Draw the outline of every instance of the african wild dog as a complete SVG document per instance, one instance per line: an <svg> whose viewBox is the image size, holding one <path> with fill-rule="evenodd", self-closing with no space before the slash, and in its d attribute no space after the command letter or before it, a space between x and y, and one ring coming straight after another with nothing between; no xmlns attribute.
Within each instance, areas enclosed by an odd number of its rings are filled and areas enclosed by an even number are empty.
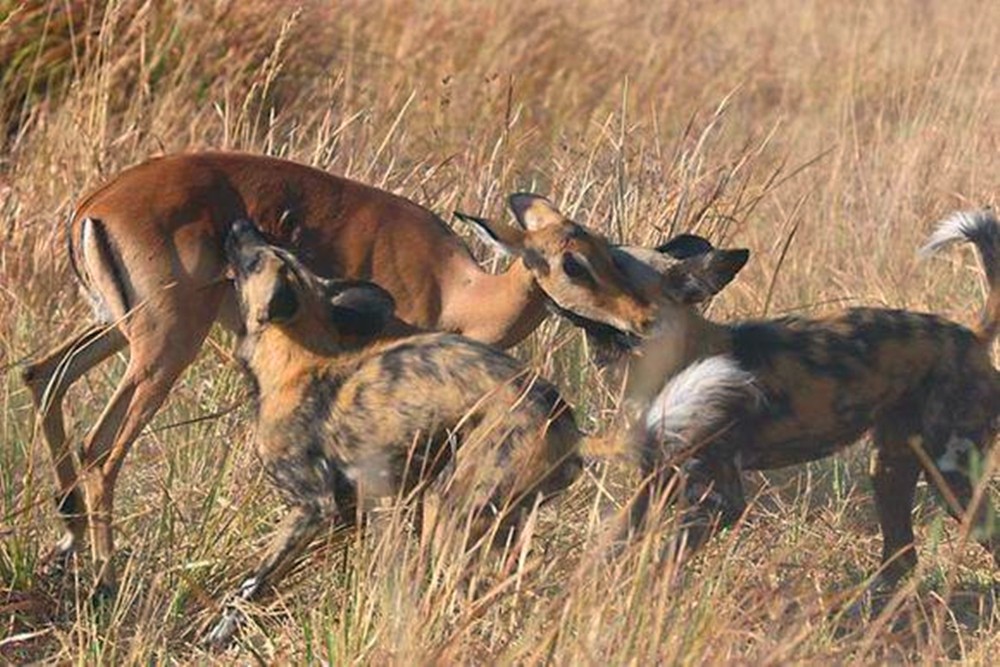
<svg viewBox="0 0 1000 667"><path fill-rule="evenodd" d="M1000 328L1000 226L992 212L960 213L942 222L921 252L926 256L961 240L978 248L990 288L982 322L972 330L934 315L889 309L855 308L821 319L784 318L725 325L710 322L686 304L685 288L731 278L731 264L706 242L688 258L666 268L689 278L678 288L665 287L661 315L665 333L646 343L634 379L640 418L631 444L650 482L634 501L630 521L633 530L642 530L651 503L676 476L691 507L687 537L693 549L711 534L712 526L731 524L746 508L739 471L773 469L823 458L847 446L871 430L875 451L872 483L883 542L881 582L891 585L916 565L911 513L918 477L925 473L953 516L961 518L974 500L974 473L991 452L1000 404L1000 377L991 360L990 348ZM1000 548L992 505L985 495L973 511L974 535L1000 566ZM676 369L686 369L666 383Z"/></svg>
<svg viewBox="0 0 1000 667"><path fill-rule="evenodd" d="M266 470L291 507L258 568L239 590L244 600L273 585L327 519L347 526L375 500L430 486L445 514L471 506L470 547L498 525L497 540L511 540L528 509L569 485L580 474L579 434L572 413L554 387L502 352L455 334L420 332L394 319L392 296L371 282L324 280L309 271L289 253L267 244L251 222L234 223L225 248L233 268L246 331L238 352L258 388L257 448ZM239 613L230 608L208 637L213 646L226 643L238 625Z"/></svg>

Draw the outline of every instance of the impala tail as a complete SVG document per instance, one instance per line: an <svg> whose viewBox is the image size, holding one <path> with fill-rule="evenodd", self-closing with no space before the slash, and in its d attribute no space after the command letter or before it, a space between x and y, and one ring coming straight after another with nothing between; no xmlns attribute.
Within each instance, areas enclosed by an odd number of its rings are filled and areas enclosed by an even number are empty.
<svg viewBox="0 0 1000 667"><path fill-rule="evenodd" d="M940 222L928 241L919 252L923 256L928 256L957 243L966 242L973 244L979 253L988 284L988 292L986 304L976 333L986 342L994 340L1000 331L1000 223L992 210L987 209L973 212L957 212Z"/></svg>
<svg viewBox="0 0 1000 667"><path fill-rule="evenodd" d="M95 218L85 217L77 224L71 224L68 235L69 254L72 267L80 283L81 289L100 324L110 324L124 316L132 306L126 274L118 253L103 223Z"/></svg>

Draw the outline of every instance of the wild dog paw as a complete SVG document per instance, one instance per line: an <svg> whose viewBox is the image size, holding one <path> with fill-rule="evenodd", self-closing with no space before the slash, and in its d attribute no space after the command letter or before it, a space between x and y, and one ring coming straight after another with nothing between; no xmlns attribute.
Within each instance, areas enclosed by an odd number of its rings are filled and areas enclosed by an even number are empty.
<svg viewBox="0 0 1000 667"><path fill-rule="evenodd" d="M38 574L42 577L55 579L63 577L71 568L77 550L75 544L67 536L51 547L38 562Z"/></svg>
<svg viewBox="0 0 1000 667"><path fill-rule="evenodd" d="M118 588L116 583L111 581L101 580L95 583L89 597L89 601L92 607L96 610L102 609L112 604L117 595Z"/></svg>
<svg viewBox="0 0 1000 667"><path fill-rule="evenodd" d="M236 632L243 623L245 619L244 613L234 608L229 608L224 611L221 618L205 637L202 643L209 649L215 651L220 651L225 649L231 642Z"/></svg>

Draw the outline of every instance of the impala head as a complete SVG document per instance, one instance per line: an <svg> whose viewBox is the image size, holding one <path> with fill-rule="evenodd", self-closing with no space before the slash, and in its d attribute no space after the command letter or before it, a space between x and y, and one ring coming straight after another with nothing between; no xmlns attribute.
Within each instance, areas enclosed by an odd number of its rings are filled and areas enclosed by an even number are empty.
<svg viewBox="0 0 1000 667"><path fill-rule="evenodd" d="M457 213L458 218L470 224L484 241L504 252L517 257L532 274L537 284L557 311L572 314L613 328L630 335L641 335L653 321L656 313L656 306L631 286L614 260L611 246L605 238L568 219L548 200L536 194L519 193L509 197L509 205L518 223L518 227Z"/></svg>
<svg viewBox="0 0 1000 667"><path fill-rule="evenodd" d="M352 345L362 344L380 333L393 317L395 305L390 294L371 282L348 280L329 280L318 277L306 268L289 252L269 244L253 223L239 219L232 226L226 241L226 253L233 271L248 340L256 340L262 332L270 328L278 329L309 348L343 349Z"/></svg>

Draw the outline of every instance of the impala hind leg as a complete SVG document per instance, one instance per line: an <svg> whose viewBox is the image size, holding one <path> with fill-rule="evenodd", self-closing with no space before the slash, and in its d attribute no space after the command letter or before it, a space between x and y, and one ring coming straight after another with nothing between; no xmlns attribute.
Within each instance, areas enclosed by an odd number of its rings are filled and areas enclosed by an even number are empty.
<svg viewBox="0 0 1000 667"><path fill-rule="evenodd" d="M116 583L112 559L114 549L112 521L115 484L122 465L133 442L161 406L179 375L193 362L213 322L221 295L218 290L183 294L176 290L168 303L160 303L135 311L122 327L130 348L130 358L125 373L101 416L86 440L81 453L81 465L86 495L91 544L97 576L95 594L100 597L113 595Z"/></svg>
<svg viewBox="0 0 1000 667"><path fill-rule="evenodd" d="M117 329L94 324L41 359L27 366L22 377L31 392L34 405L41 423L42 434L50 452L57 484L56 506L67 531L45 560L61 567L66 557L78 548L86 534L86 510L82 491L78 483L78 471L65 434L62 402L67 391L72 384L94 367L125 346L126 340Z"/></svg>

